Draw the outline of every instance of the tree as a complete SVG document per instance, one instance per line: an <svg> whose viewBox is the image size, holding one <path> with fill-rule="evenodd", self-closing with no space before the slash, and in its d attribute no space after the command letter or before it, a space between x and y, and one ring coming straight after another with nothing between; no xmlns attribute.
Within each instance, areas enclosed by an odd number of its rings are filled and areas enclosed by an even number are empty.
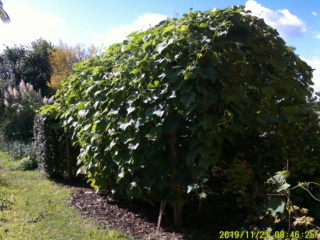
<svg viewBox="0 0 320 240"><path fill-rule="evenodd" d="M51 43L48 42L42 39L32 42L30 46L20 46L6 47L0 55L0 119L3 124L5 120L5 113L4 115L5 108L4 103L5 97L5 93L8 89L8 87L15 88L19 91L19 86L22 81L32 85L37 92L41 92L42 95L49 95L49 90L47 83L50 78L50 70L48 62L48 51L51 47Z"/></svg>
<svg viewBox="0 0 320 240"><path fill-rule="evenodd" d="M287 166L289 160L291 170L296 171L304 165L309 165L309 174L320 170L318 165L319 151L316 146L319 142L319 125L305 128L310 120L316 124L318 117L314 110L315 100L312 95L312 69L287 46L276 30L265 24L264 20L252 16L241 7L236 6L222 10L217 9L204 12L189 12L180 19L169 19L144 32L135 32L129 35L129 40L111 46L102 56L79 63L70 77L62 82L63 87L57 94L58 100L56 104L45 110L48 114L58 111L66 130L70 132L82 149L78 159L94 187L108 189L115 198L139 198L149 201L169 202L174 208L176 226L182 226L182 208L191 194L201 199L205 198L215 168L226 170L226 174L230 172L229 182L236 183L231 190L237 193L237 201L242 204L248 197L249 183L256 183L266 174ZM304 149L303 154L296 149Z"/></svg>
<svg viewBox="0 0 320 240"><path fill-rule="evenodd" d="M9 15L7 13L3 8L3 4L1 0L0 3L0 16L1 20L5 23L9 23L10 21Z"/></svg>
<svg viewBox="0 0 320 240"><path fill-rule="evenodd" d="M27 58L23 80L24 79L32 84L36 90L41 90L41 93L44 97L52 94L50 90L47 85L50 79L51 75L50 67L49 62L49 52L53 47L51 43L47 41L42 39L37 40L32 42ZM23 72L22 68L20 72Z"/></svg>
<svg viewBox="0 0 320 240"><path fill-rule="evenodd" d="M32 84L37 91L41 90L42 95L49 95L49 89L47 85L50 78L50 69L48 59L49 51L52 47L51 43L47 42L48 41L41 39L32 42L30 46L20 46L6 47L0 56L0 81L5 88L9 86L16 87L23 80L28 83Z"/></svg>
<svg viewBox="0 0 320 240"><path fill-rule="evenodd" d="M74 64L84 60L88 59L97 53L97 48L92 45L88 49L84 49L84 47L79 44L75 46L69 46L61 41L60 41L59 45L50 50L49 55L49 60L51 72L51 76L50 81L47 85L55 92L61 88L61 81L69 76L74 68Z"/></svg>

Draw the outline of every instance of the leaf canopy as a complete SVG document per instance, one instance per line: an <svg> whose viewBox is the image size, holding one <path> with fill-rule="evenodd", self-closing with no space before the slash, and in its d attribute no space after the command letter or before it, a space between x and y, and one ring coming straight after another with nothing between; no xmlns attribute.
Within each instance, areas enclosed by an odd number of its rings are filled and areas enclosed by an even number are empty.
<svg viewBox="0 0 320 240"><path fill-rule="evenodd" d="M63 88L56 94L59 98L56 108L64 123L65 128L72 132L81 149L79 160L87 170L89 178L94 186L108 188L118 197L153 199L166 199L170 202L177 195L172 186L172 182L182 184L190 194L198 189L199 183L210 174L210 170L213 165L227 165L234 154L245 149L241 143L250 140L255 144L273 136L276 129L294 122L303 115L300 110L312 101L312 72L310 67L295 54L291 48L287 46L276 30L265 24L263 20L252 16L241 7L235 6L222 10L215 9L204 12L189 12L179 19L169 19L144 32L133 32L124 42L110 46L102 55L79 63L71 76L63 82ZM248 156L256 156L251 152Z"/></svg>

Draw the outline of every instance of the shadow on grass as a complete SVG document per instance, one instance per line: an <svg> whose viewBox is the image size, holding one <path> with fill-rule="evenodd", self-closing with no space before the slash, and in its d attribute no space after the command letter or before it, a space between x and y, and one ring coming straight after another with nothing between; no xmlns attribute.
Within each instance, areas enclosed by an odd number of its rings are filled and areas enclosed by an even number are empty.
<svg viewBox="0 0 320 240"><path fill-rule="evenodd" d="M66 177L54 177L48 178L58 184L63 185L68 187L81 188L88 188L92 189L90 185L87 181L86 176L83 174L79 174L78 176L70 179Z"/></svg>

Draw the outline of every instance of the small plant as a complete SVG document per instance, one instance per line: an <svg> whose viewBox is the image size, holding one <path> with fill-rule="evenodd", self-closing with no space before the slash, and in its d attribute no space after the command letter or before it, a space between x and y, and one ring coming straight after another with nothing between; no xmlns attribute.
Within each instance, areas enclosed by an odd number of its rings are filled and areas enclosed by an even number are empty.
<svg viewBox="0 0 320 240"><path fill-rule="evenodd" d="M274 225L281 225L281 231L290 232L295 231L313 231L316 237L320 229L320 227L314 225L314 218L309 216L308 215L309 210L305 208L295 205L292 200L290 195L292 190L299 188L307 191L314 200L319 201L309 190L310 185L320 185L320 184L313 182L300 182L295 186L291 188L291 184L287 183L287 180L290 175L289 170L276 172L276 174L268 179L267 184L271 184L274 188L273 189L273 193L267 195L271 198L267 206L267 210L266 214L272 220ZM320 236L316 239L320 239Z"/></svg>
<svg viewBox="0 0 320 240"><path fill-rule="evenodd" d="M4 193L1 189L0 192L0 211L4 211L8 209L8 208L12 203L7 197L7 195L5 191Z"/></svg>
<svg viewBox="0 0 320 240"><path fill-rule="evenodd" d="M38 166L37 162L35 158L30 159L29 157L24 157L26 158L21 159L18 164L18 169L21 170L25 171L29 170L33 170L37 168Z"/></svg>

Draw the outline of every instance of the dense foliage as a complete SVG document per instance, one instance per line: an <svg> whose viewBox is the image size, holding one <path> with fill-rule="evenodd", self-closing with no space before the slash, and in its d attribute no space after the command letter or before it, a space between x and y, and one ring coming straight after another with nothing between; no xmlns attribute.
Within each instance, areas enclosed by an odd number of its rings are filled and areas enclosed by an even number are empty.
<svg viewBox="0 0 320 240"><path fill-rule="evenodd" d="M117 198L140 198L151 201L167 199L179 213L186 201L186 194L196 194L198 198L205 198L210 190L235 193L240 206L249 206L255 199L259 183L263 184L267 172L273 172L288 166L293 174L298 171L308 177L319 171L318 161L319 127L311 86L312 69L292 51L274 29L265 24L263 20L252 16L241 7L233 7L222 10L212 10L205 12L189 12L179 19L169 19L146 31L132 33L125 42L111 46L103 55L87 61L80 62L71 76L63 84L63 88L57 93L58 103L47 108L43 112L57 111L67 131L73 132L74 140L82 147L78 160L83 165L93 186L107 189ZM215 185L214 179L217 175L226 180L219 181L222 186Z"/></svg>
<svg viewBox="0 0 320 240"><path fill-rule="evenodd" d="M53 48L52 47L51 43L43 39L39 39L31 43L30 46L20 46L6 47L0 55L0 87L2 90L10 86L13 87L17 87L22 80L33 85L36 91L41 90L42 95L49 95L49 89L47 85L50 78L50 69L48 59L49 49ZM2 97L0 93L0 100Z"/></svg>
<svg viewBox="0 0 320 240"><path fill-rule="evenodd" d="M34 120L34 137L38 166L40 170L45 172L51 177L66 177L69 173L70 168L72 172L76 172L76 159L79 153L77 147L72 147L70 143L68 142L70 146L68 146L66 140L67 136L58 120L51 116L45 116L38 114ZM72 165L68 166L67 157L67 148L70 148L71 164Z"/></svg>

